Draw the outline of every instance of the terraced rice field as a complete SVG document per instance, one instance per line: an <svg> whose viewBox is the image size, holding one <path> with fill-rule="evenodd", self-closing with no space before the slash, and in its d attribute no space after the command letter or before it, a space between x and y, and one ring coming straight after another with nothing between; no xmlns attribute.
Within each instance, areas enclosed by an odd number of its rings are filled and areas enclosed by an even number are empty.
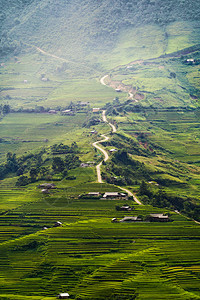
<svg viewBox="0 0 200 300"><path fill-rule="evenodd" d="M129 200L80 199L78 195L82 193L97 190L102 192L118 190L111 185L92 183L79 185L76 189L68 191L63 182L57 192L46 199L41 198L39 191L33 185L30 189L32 194L35 194L35 200L18 206L3 212L0 216L0 228L2 236L0 247L0 266L1 274L0 279L1 299L55 299L58 292L67 291L71 295L71 299L185 299L200 299L200 276L199 250L200 242L200 229L199 225L173 212L170 212L173 222L165 223L150 223L146 222L128 223L112 223L111 218L116 217L120 219L127 215L136 216L141 215L145 216L153 212L168 212L149 206L140 206ZM115 206L125 203L133 206L134 210L130 212L116 211ZM55 221L62 221L63 227L53 227ZM43 226L48 226L48 230L42 230ZM26 195L25 191L21 190L22 194Z"/></svg>

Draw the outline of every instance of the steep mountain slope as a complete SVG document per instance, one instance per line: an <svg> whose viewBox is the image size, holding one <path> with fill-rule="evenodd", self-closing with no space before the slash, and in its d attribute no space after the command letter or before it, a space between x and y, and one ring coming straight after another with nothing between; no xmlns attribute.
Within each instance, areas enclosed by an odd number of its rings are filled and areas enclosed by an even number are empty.
<svg viewBox="0 0 200 300"><path fill-rule="evenodd" d="M97 1L87 0L82 1L78 0L71 1L45 0L40 1L36 0L22 1L6 2L2 15L3 30L12 41L16 40L21 42L35 44L40 47L44 47L47 50L51 50L65 57L85 58L90 51L99 50L103 51L110 50L115 44L121 31L125 29L146 24L157 24L162 27L171 22L183 20L188 21L192 21L199 20L200 14L200 10L197 1L190 1L189 5L186 1L180 1L169 0L164 2L160 0L154 1L145 0L141 1L105 0L101 2Z"/></svg>
<svg viewBox="0 0 200 300"><path fill-rule="evenodd" d="M109 73L113 75L113 69L118 69L116 81L122 81L142 90L147 90L144 78L142 85L137 75L127 72L126 68L129 63L139 60L154 59L198 44L200 39L200 24L199 20L200 10L197 2L192 0L188 3L182 0L176 2L172 0L164 1L138 1L106 0L102 1L82 0L67 1L61 0L18 0L14 1L4 1L1 18L2 22L0 47L1 63L15 55L15 62L11 59L8 67L4 68L0 76L3 88L1 99L6 100L5 96L12 98L14 105L27 103L45 105L62 104L67 94L71 96L68 102L75 99L94 100L95 93L98 89L98 97L104 95L105 102L115 95L112 89L100 87L97 78ZM41 83L41 73L50 78L51 83ZM197 73L194 77L191 68L190 78L199 78ZM188 88L188 83L181 84L184 90ZM196 90L188 93L197 97ZM87 78L87 82L80 82L80 78ZM122 94L123 101L127 99L127 94ZM168 74L176 72L175 68L168 72ZM160 80L156 78L156 84L160 85ZM24 81L28 80L28 85L24 86ZM120 69L120 65L124 65L125 69ZM72 78L76 78L77 82L72 82ZM92 93L88 99L88 90ZM148 80L147 85L153 86ZM194 71L198 73L197 65ZM88 79L95 79L89 83ZM140 66L137 72L141 73ZM168 76L167 72L164 76Z"/></svg>

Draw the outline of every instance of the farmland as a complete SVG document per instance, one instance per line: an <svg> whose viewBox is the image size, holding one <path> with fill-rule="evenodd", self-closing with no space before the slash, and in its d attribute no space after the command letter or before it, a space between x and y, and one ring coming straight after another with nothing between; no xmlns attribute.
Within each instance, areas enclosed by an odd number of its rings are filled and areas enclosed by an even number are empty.
<svg viewBox="0 0 200 300"><path fill-rule="evenodd" d="M159 298L159 294L162 290L162 299L199 299L200 295L198 290L199 282L199 259L198 255L199 241L199 225L175 213L170 212L170 217L173 222L167 223L111 223L111 217L121 218L125 215L147 215L153 212L169 212L149 206L139 206L130 200L126 202L135 208L132 213L117 212L114 205L122 205L124 200L79 199L78 194L87 191L113 191L113 186L92 183L85 185L80 185L69 190L67 183L63 182L54 195L41 196L35 185L28 189L30 194L35 194L35 201L23 204L1 215L0 220L7 241L1 243L1 283L2 299L55 299L55 295L61 291L68 291L73 299L99 299L117 297L144 299L151 297ZM56 220L63 221L63 227L57 228L51 228ZM44 225L50 229L41 230Z"/></svg>
<svg viewBox="0 0 200 300"><path fill-rule="evenodd" d="M15 0L2 2L0 34L0 209L0 299L5 300L54 300L59 293L69 293L70 299L83 300L168 300L177 299L183 300L200 299L200 262L199 258L200 238L200 161L199 106L200 94L199 83L200 49L199 40L200 32L199 19L200 13L198 1L173 0L141 1L41 0ZM98 181L96 166L101 163L100 172L103 182ZM113 192L115 196L103 197L105 192ZM103 161L104 157L100 148L107 152L108 158ZM106 141L101 142L103 134Z"/></svg>
<svg viewBox="0 0 200 300"><path fill-rule="evenodd" d="M68 176L75 176L75 180L63 179L55 182L57 188L47 195L41 193L37 182L21 188L14 187L14 179L4 179L1 186L2 199L0 221L2 234L1 245L1 299L55 299L56 294L62 291L70 292L70 299L147 299L151 298L162 299L200 299L199 287L199 237L200 233L199 226L194 221L166 208L157 208L150 205L137 205L132 199L126 200L105 200L85 197L80 199L79 195L91 192L121 191L118 187L112 184L96 183L96 175L93 168L78 168L69 171ZM171 222L163 223L150 223L144 220L151 213L165 213L169 214ZM141 216L144 221L133 223L111 223L112 218L121 219L125 216ZM135 209L130 212L117 211L115 206L129 205ZM127 134L126 127L122 128L128 121L120 123L119 121L131 120L118 118L118 130ZM96 128L103 132L108 132L108 125L99 124ZM62 227L53 227L56 221L63 222ZM138 186L132 186L133 191L137 191ZM141 119L139 114L134 123ZM153 119L153 114L148 114L149 118ZM133 121L133 114L129 116ZM53 116L46 116L48 120ZM60 116L53 117L60 120ZM138 156L138 160L143 159Z"/></svg>

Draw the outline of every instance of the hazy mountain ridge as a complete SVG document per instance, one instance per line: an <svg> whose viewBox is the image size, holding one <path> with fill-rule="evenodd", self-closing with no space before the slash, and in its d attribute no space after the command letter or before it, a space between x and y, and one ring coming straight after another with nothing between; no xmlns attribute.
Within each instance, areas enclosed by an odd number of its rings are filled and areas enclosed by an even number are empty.
<svg viewBox="0 0 200 300"><path fill-rule="evenodd" d="M5 3L1 18L2 20L4 34L10 42L17 41L34 43L38 46L43 46L46 50L51 48L53 44L59 53L59 48L65 49L65 54L60 51L63 55L71 55L76 50L77 54L87 55L87 51L100 47L109 48L114 45L120 30L149 23L154 24L165 25L176 20L199 20L200 16L200 11L198 3L194 1L187 2L182 0L176 1L172 0L164 1L159 0L155 1L146 0L142 1L106 0L102 2L89 0L80 1L80 0L71 1L46 0L40 1L36 0L22 1L17 0L11 2ZM7 47L5 38L1 42L2 49ZM4 49L2 53L6 54Z"/></svg>

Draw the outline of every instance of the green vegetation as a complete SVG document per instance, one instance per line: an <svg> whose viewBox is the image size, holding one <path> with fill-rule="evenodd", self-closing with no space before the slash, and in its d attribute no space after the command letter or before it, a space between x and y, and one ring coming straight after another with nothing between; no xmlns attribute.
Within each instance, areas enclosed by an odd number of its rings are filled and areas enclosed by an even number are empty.
<svg viewBox="0 0 200 300"><path fill-rule="evenodd" d="M149 206L142 206L134 205L134 211L128 212L116 211L115 206L124 204L124 200L116 200L82 199L78 198L78 194L87 191L113 191L113 186L97 184L78 185L69 195L67 184L63 181L53 195L40 196L34 185L29 189L30 193L36 193L38 200L34 203L28 203L1 215L1 221L8 242L0 244L3 263L1 282L2 298L14 299L14 295L31 299L35 297L54 299L56 294L63 290L68 291L73 299L115 299L119 297L142 299L149 297L149 293L154 297L160 299L158 294L162 291L162 298L170 299L174 296L178 299L199 299L200 295L198 291L199 280L198 276L199 268L198 250L199 246L199 225L192 222L175 213L170 213L170 217L173 222L166 223L111 223L111 217L123 218L124 214L146 216L152 212L163 212L163 210ZM58 219L64 225L59 228L51 228ZM44 225L51 229L40 231ZM132 200L125 202L133 207ZM12 231L15 227L19 228L17 232ZM8 271L12 268L12 272Z"/></svg>
<svg viewBox="0 0 200 300"><path fill-rule="evenodd" d="M85 300L179 299L183 300L200 299L200 267L199 258L200 236L199 224L200 218L200 175L199 108L200 93L199 84L200 48L199 41L200 33L199 24L200 10L198 1L172 0L141 1L107 0L102 1L82 0L21 0L3 1L0 19L0 178L0 299L54 300L59 292L69 292L70 299ZM103 183L97 183L96 167L103 159L102 153L91 145L102 138L102 134L110 137L101 145L109 154L109 159L101 165ZM106 192L123 192L133 192L129 198L108 200L101 196ZM150 214L162 214L169 217L169 222L152 221ZM106 109L108 123L102 121L101 112L93 113L94 107ZM125 217L137 217L141 221L119 222ZM111 132L110 122L116 126L117 132ZM138 205L134 201L136 195L143 205ZM131 210L120 208L130 206ZM89 192L99 192L93 196Z"/></svg>

